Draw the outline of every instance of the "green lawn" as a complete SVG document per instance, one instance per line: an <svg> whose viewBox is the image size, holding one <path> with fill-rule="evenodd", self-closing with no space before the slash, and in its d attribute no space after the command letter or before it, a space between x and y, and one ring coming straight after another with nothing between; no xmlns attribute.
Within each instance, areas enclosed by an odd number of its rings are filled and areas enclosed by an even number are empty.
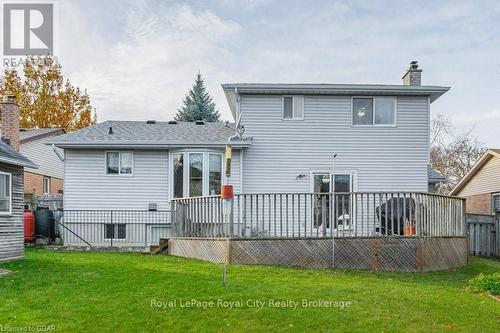
<svg viewBox="0 0 500 333"><path fill-rule="evenodd" d="M469 279L481 272L488 273L500 271L500 262L474 258L468 267L439 273L378 273L363 271L317 270L256 266L228 266L228 286L221 286L222 265L168 256L144 256L133 253L75 252L55 252L39 249L28 249L25 260L1 265L0 267L15 271L12 275L0 277L0 330L17 327L42 328L54 328L59 331L121 332L150 331L317 331L398 332L402 331L495 332L500 326L500 303L487 296L471 293L464 289ZM326 300L351 302L350 307L315 307L272 307L268 300L311 301ZM180 301L192 300L216 302L206 309L181 307ZM178 304L164 309L151 306L152 301L176 300ZM242 301L243 307L231 309L216 303L219 299L225 301ZM246 306L247 301L258 300L266 304L263 308Z"/></svg>

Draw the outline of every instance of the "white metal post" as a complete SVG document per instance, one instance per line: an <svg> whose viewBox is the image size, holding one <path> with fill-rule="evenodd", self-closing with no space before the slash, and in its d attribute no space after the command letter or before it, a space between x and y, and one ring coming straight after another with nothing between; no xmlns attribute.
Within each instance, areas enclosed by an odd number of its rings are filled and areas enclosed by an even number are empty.
<svg viewBox="0 0 500 333"><path fill-rule="evenodd" d="M333 214L328 214L332 216L332 220L330 221L330 225L332 236L332 268L336 267L335 266L335 232L333 232L336 220L336 216ZM332 161L332 174L330 188L332 189L332 193L336 189L334 188L335 184L335 159L337 155L338 154L334 153ZM335 194L333 194L333 200L330 200L330 205L333 207L335 199ZM331 211L331 206L330 208L330 213Z"/></svg>

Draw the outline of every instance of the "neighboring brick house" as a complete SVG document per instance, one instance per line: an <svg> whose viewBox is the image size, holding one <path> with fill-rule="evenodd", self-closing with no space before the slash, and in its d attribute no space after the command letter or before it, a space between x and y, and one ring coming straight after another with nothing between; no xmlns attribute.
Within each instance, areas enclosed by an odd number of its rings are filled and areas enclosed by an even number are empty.
<svg viewBox="0 0 500 333"><path fill-rule="evenodd" d="M451 191L449 194L466 198L466 207L467 213L474 214L482 214L491 215L500 212L500 149L488 149L472 168L459 182Z"/></svg>
<svg viewBox="0 0 500 333"><path fill-rule="evenodd" d="M36 197L44 194L62 194L63 188L64 165L51 146L44 145L44 141L48 138L52 138L65 133L64 129L58 128L44 128L40 129L20 129L20 152L39 166L39 169L34 169L26 168L24 174L24 192L27 194L34 194ZM59 154L62 158L63 151L59 149Z"/></svg>

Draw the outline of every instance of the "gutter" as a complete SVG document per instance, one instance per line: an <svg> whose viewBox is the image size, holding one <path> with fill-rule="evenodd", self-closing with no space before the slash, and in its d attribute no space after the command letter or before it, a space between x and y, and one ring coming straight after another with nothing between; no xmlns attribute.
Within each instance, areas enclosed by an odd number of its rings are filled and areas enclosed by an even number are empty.
<svg viewBox="0 0 500 333"><path fill-rule="evenodd" d="M102 142L102 141L93 143L89 142L60 142L55 141L44 143L46 144L55 146L61 148L88 148L92 149L101 148L121 148L128 149L132 148L141 149L160 149L183 148L190 148L194 147L207 148L223 148L227 145L228 141L213 143L183 143L173 144L159 143L157 144L149 142ZM250 139L243 141L232 141L231 144L234 148L250 147L252 143Z"/></svg>
<svg viewBox="0 0 500 333"><path fill-rule="evenodd" d="M34 169L38 169L39 168L37 164L27 162L23 162L19 160L2 157L0 157L0 163L3 163L17 166L26 167Z"/></svg>

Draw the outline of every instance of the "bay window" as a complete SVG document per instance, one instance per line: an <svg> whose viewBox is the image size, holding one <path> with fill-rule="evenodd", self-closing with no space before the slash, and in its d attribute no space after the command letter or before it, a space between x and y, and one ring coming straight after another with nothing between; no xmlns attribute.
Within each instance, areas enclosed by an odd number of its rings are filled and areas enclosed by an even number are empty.
<svg viewBox="0 0 500 333"><path fill-rule="evenodd" d="M222 155L218 154L209 154L209 195L217 195L221 194L222 178Z"/></svg>
<svg viewBox="0 0 500 333"><path fill-rule="evenodd" d="M203 196L212 195L220 195L223 178L222 168L223 166L223 154L214 152L193 152L187 151L185 152L175 152L171 154L171 193L174 198Z"/></svg>
<svg viewBox="0 0 500 333"><path fill-rule="evenodd" d="M184 161L183 154L174 154L172 155L173 161L173 197L176 198L181 198L184 196L183 191L183 182L184 176L183 178Z"/></svg>
<svg viewBox="0 0 500 333"><path fill-rule="evenodd" d="M0 214L11 214L12 204L12 196L11 198L12 190L12 175L9 173L0 172Z"/></svg>
<svg viewBox="0 0 500 333"><path fill-rule="evenodd" d="M189 197L202 196L203 194L203 153L189 153Z"/></svg>

